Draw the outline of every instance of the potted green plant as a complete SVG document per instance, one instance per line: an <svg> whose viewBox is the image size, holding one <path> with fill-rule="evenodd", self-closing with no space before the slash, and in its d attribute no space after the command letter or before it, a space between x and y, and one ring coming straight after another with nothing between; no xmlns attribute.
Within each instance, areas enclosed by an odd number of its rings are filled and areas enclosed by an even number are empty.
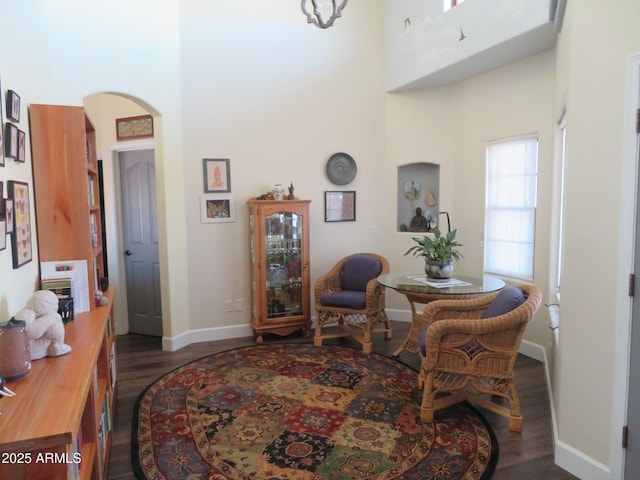
<svg viewBox="0 0 640 480"><path fill-rule="evenodd" d="M415 257L423 257L425 261L425 272L429 278L443 279L450 278L453 271L453 263L463 257L458 248L462 246L455 238L456 237L457 229L450 231L444 236L437 227L433 232L433 236L425 235L422 237L413 237L412 240L417 243L406 251L405 255L411 254Z"/></svg>

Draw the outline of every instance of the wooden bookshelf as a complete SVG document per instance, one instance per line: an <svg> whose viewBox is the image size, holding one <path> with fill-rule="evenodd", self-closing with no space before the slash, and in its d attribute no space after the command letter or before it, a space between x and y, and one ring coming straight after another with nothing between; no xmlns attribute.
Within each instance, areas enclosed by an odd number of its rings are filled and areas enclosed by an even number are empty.
<svg viewBox="0 0 640 480"><path fill-rule="evenodd" d="M33 362L31 371L21 380L6 384L17 396L0 400L0 478L48 479L106 479L112 435L113 416L116 394L116 370L112 355L115 350L115 331L112 310L114 291L112 287L106 293L109 304L75 316L75 321L65 325L65 342L73 348L68 354L58 357L47 357ZM102 428L103 434L102 441L99 434Z"/></svg>
<svg viewBox="0 0 640 480"><path fill-rule="evenodd" d="M104 260L102 240L102 229L96 141L95 131L83 107L31 104L29 110L33 167L35 207L38 236L38 249L40 262L56 262L86 260L88 275L88 304L93 308L93 293L98 287L98 279L104 275Z"/></svg>

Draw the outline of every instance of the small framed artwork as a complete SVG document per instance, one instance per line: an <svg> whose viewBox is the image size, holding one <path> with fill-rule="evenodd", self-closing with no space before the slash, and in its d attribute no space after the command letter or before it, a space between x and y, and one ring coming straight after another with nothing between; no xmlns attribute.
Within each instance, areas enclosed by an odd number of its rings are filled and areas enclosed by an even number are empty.
<svg viewBox="0 0 640 480"><path fill-rule="evenodd" d="M21 100L19 95L13 90L8 90L6 96L6 102L7 118L15 122L20 122L20 104Z"/></svg>
<svg viewBox="0 0 640 480"><path fill-rule="evenodd" d="M230 178L230 159L203 159L204 193L220 192L219 193L231 191Z"/></svg>
<svg viewBox="0 0 640 480"><path fill-rule="evenodd" d="M201 223L208 223L235 222L236 218L235 213L235 204L234 199L231 195L219 194L206 194L201 196Z"/></svg>
<svg viewBox="0 0 640 480"><path fill-rule="evenodd" d="M5 146L4 152L6 157L12 158L16 159L18 154L18 129L14 124L7 122L5 125L4 148Z"/></svg>
<svg viewBox="0 0 640 480"><path fill-rule="evenodd" d="M0 166L5 166L4 142L4 114L3 116L4 105L2 99L2 89L0 83Z"/></svg>
<svg viewBox="0 0 640 480"><path fill-rule="evenodd" d="M356 191L325 191L325 222L331 222L356 221Z"/></svg>
<svg viewBox="0 0 640 480"><path fill-rule="evenodd" d="M5 210L6 224L6 233L9 234L14 231L14 202L12 198L4 199Z"/></svg>
<svg viewBox="0 0 640 480"><path fill-rule="evenodd" d="M32 241L29 194L29 186L26 182L12 181L8 181L8 195L13 201L14 230L11 234L11 238L13 261L13 269L19 268L32 260Z"/></svg>
<svg viewBox="0 0 640 480"><path fill-rule="evenodd" d="M6 215L6 202L3 197L3 182L0 182L0 250L4 250L6 247L6 236L7 232Z"/></svg>
<svg viewBox="0 0 640 480"><path fill-rule="evenodd" d="M116 119L116 132L117 140L130 140L137 139L150 138L154 137L153 119L152 115L143 115L139 116Z"/></svg>
<svg viewBox="0 0 640 480"><path fill-rule="evenodd" d="M26 135L23 130L17 129L17 155L16 160L20 162L25 162L26 152Z"/></svg>
<svg viewBox="0 0 640 480"><path fill-rule="evenodd" d="M0 215L0 250L2 250L6 249L7 244L6 227L6 219L4 218Z"/></svg>

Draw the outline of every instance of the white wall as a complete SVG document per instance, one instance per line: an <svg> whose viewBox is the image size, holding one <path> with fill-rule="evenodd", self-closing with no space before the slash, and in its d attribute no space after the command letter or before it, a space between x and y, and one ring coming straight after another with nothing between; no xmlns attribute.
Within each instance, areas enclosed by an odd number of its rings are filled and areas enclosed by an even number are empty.
<svg viewBox="0 0 640 480"><path fill-rule="evenodd" d="M566 208L566 255L563 269L560 346L561 357L557 363L557 380L553 385L558 416L558 431L561 441L594 459L594 470L604 476L619 470L621 425L612 426L612 418L621 406L619 401L627 392L614 391L614 378L616 351L625 346L616 344L616 326L627 320L629 299L620 302L620 292L625 292L632 265L630 256L620 257L620 246L629 242L620 225L632 225L633 218L621 218L620 214L624 197L623 146L625 135L625 73L627 55L640 52L640 32L637 27L637 20L640 16L640 5L636 2L621 2L614 8L602 2L569 2L565 22L568 27L561 36L559 47L558 79L556 97L559 104L566 98L567 121ZM593 226L593 220L606 218L607 229ZM594 200L594 192L608 192ZM625 212L631 210L628 205L624 205Z"/></svg>
<svg viewBox="0 0 640 480"><path fill-rule="evenodd" d="M534 255L534 283L544 292L549 292L548 267L551 205L549 192L553 162L553 95L555 56L552 50L464 82L454 87L456 112L456 164L454 174L454 205L456 225L460 227L460 240L465 246L465 268L471 271L483 271L483 257L485 188L486 145L488 141L531 133L538 135L539 143L538 183L539 187L536 212L536 243ZM548 312L542 307L527 328L526 340L544 346L549 345Z"/></svg>
<svg viewBox="0 0 640 480"><path fill-rule="evenodd" d="M387 3L385 14L387 50L386 55L387 75L387 88L392 91L410 88L451 84L511 63L518 59L545 51L553 47L555 40L554 24L555 0L489 0L465 2L444 12L443 0L425 0L418 2L411 0L395 0Z"/></svg>
<svg viewBox="0 0 640 480"><path fill-rule="evenodd" d="M84 97L101 92L119 92L135 98L154 114L159 114L155 122L158 174L157 182L159 195L159 226L161 234L162 277L164 328L167 335L188 328L188 290L185 229L179 225L184 216L184 209L179 70L178 2L174 0L129 2L122 0L111 2L68 0L44 0L18 5L8 0L0 0L0 17L13 20L7 24L16 31L8 35L19 40L20 49L7 49L13 54L3 58L1 66L3 76L20 76L20 81L14 88L20 92L25 106L31 103L81 105ZM30 271L31 283L11 281L25 291L22 298L36 287L37 265ZM167 218L173 219L169 229ZM15 275L24 275L22 270Z"/></svg>
<svg viewBox="0 0 640 480"><path fill-rule="evenodd" d="M27 133L26 141L30 141L28 130L28 104L35 98L41 99L46 97L49 76L46 46L46 30L40 1L22 2L12 6L11 13L6 9L10 1L2 0L0 4L0 18L9 19L3 27L3 39L20 39L19 48L11 41L14 48L8 46L4 49L0 62L0 75L3 118L6 122L6 112L4 106L6 90L12 89L21 96L21 118L18 127ZM6 237L7 249L0 251L0 321L6 321L20 309L39 284L38 256L36 239L35 220L32 216L31 223L33 238L33 260L19 269L13 269L10 235ZM26 163L19 163L7 158L4 167L0 167L0 180L4 185L3 197L7 198L7 181L12 180L30 183L30 199L33 213L33 196L31 160L31 151L26 149ZM39 72L38 76L32 73Z"/></svg>
<svg viewBox="0 0 640 480"><path fill-rule="evenodd" d="M380 190L384 184L384 129L383 22L381 1L355 1L350 3L331 29L323 30L307 23L298 4L285 1L270 2L254 1L249 9L245 2L214 2L186 1L181 3L182 93L182 123L184 146L186 222L188 235L189 298L191 309L190 329L214 329L216 336L245 331L234 327L246 327L250 318L247 199L267 192L277 183L288 185L293 181L296 197L310 200L311 262L312 279L326 272L341 256L359 251L381 251L383 235L373 236L373 225L386 225L385 219L396 206L380 202ZM237 222L205 225L200 222L200 197L203 193L202 158L230 158L231 192L236 202ZM324 190L356 190L357 222L324 223ZM341 151L351 154L357 165L357 176L350 185L334 186L325 175L325 163L333 153ZM225 312L225 299L244 299L244 312Z"/></svg>

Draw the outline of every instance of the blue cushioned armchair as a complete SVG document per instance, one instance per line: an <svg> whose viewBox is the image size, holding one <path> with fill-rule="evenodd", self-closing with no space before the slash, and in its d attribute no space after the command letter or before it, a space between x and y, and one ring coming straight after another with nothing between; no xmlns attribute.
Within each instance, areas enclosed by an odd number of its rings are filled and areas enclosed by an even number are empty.
<svg viewBox="0 0 640 480"><path fill-rule="evenodd" d="M387 339L392 337L392 330L385 312L385 288L376 281L377 277L389 271L388 261L382 256L371 253L358 253L343 258L327 273L316 280L314 291L317 316L314 340L315 346L321 346L324 339L351 336L362 344L363 353L372 353L372 332L384 332ZM330 332L323 332L323 327L334 323L338 325Z"/></svg>

